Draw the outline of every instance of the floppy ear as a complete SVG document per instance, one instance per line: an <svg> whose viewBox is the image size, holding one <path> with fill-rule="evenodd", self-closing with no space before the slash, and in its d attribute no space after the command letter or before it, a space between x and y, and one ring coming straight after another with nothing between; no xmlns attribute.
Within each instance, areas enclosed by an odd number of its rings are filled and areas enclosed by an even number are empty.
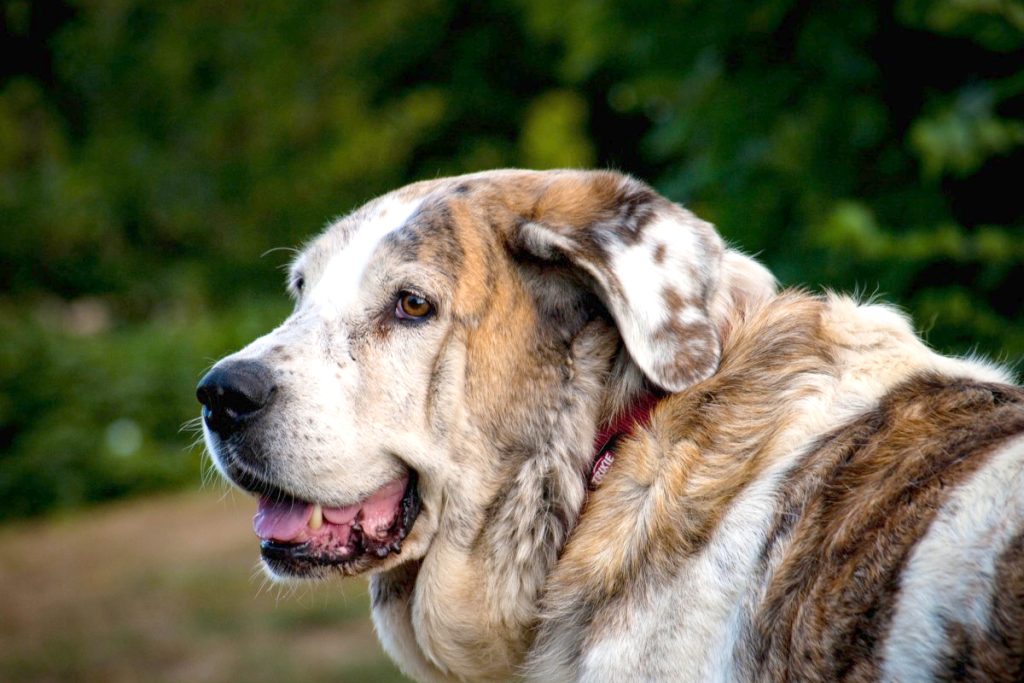
<svg viewBox="0 0 1024 683"><path fill-rule="evenodd" d="M756 262L726 248L712 225L664 198L639 181L617 173L564 171L546 174L532 209L519 226L517 241L522 248L541 259L566 259L589 274L597 284L597 293L612 314L629 354L649 380L669 391L679 391L710 376L719 366L722 328L715 316L728 314L731 305L774 290L774 278Z"/></svg>

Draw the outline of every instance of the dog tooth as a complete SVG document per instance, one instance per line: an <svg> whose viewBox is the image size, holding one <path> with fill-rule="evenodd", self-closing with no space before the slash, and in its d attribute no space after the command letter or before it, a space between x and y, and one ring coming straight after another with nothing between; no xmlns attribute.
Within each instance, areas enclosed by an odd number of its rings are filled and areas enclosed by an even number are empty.
<svg viewBox="0 0 1024 683"><path fill-rule="evenodd" d="M314 504L313 511L308 525L312 530L316 530L320 529L323 523L323 516L321 504Z"/></svg>

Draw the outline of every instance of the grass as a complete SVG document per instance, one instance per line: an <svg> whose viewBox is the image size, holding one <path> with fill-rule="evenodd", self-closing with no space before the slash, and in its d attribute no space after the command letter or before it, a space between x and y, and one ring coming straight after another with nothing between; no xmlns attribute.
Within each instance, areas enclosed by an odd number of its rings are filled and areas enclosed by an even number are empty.
<svg viewBox="0 0 1024 683"><path fill-rule="evenodd" d="M249 528L254 503L242 496L224 497L208 491L130 501L76 515L0 526L0 665L0 680L13 682L78 681L84 682L183 681L194 683L243 680L249 683L289 680L359 682L405 681L382 652L371 627L365 581L352 580L292 588L267 583L256 568L257 544Z"/></svg>

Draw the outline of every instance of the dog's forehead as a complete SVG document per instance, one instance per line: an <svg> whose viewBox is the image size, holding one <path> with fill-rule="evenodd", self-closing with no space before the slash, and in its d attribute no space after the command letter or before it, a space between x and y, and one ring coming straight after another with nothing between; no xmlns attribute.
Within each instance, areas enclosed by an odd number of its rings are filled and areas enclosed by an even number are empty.
<svg viewBox="0 0 1024 683"><path fill-rule="evenodd" d="M387 235L401 229L422 203L424 195L394 192L373 200L347 215L333 221L304 248L296 260L296 265L301 265L311 271L322 269L331 261L344 252L366 252L381 242Z"/></svg>
<svg viewBox="0 0 1024 683"><path fill-rule="evenodd" d="M376 201L328 227L303 253L296 262L295 267L316 278L309 288L306 297L308 302L319 307L343 308L348 300L355 295L372 258L382 241L403 228L420 207L423 197L403 197L390 195Z"/></svg>
<svg viewBox="0 0 1024 683"><path fill-rule="evenodd" d="M303 297L307 305L327 306L339 312L355 299L369 272L391 271L406 264L418 264L454 280L461 275L466 251L481 247L481 239L468 233L491 232L467 216L467 211L452 210L451 198L466 198L470 184L463 177L416 183L380 197L332 223L306 246L293 262L291 269L293 284L300 276L307 285Z"/></svg>

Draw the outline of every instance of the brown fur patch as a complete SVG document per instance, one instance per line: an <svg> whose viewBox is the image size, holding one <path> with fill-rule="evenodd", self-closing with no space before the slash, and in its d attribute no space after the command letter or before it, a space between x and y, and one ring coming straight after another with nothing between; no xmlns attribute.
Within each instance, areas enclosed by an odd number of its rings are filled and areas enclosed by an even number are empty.
<svg viewBox="0 0 1024 683"><path fill-rule="evenodd" d="M652 257L655 264L660 265L664 263L666 255L667 250L667 246L663 243L658 243L654 249Z"/></svg>
<svg viewBox="0 0 1024 683"><path fill-rule="evenodd" d="M528 220L542 222L556 231L572 236L575 243L573 257L595 264L607 265L609 247L616 243L628 246L636 244L643 236L646 225L661 211L668 211L673 205L644 184L615 173L584 173L564 172L548 176L538 189L535 202L530 212L519 212Z"/></svg>
<svg viewBox="0 0 1024 683"><path fill-rule="evenodd" d="M662 299L665 309L669 314L673 319L686 304L680 294L674 289L666 287L662 291Z"/></svg>

